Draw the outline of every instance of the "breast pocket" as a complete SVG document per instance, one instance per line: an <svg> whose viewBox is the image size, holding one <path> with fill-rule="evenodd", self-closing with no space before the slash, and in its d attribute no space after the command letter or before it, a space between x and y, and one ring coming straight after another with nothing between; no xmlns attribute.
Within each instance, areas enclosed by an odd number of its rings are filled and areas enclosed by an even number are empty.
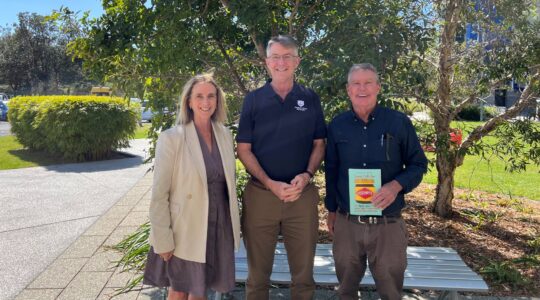
<svg viewBox="0 0 540 300"><path fill-rule="evenodd" d="M374 160L381 163L387 163L391 162L400 161L401 159L399 144L396 139L390 136L390 137L371 141L368 145L372 151L370 151Z"/></svg>

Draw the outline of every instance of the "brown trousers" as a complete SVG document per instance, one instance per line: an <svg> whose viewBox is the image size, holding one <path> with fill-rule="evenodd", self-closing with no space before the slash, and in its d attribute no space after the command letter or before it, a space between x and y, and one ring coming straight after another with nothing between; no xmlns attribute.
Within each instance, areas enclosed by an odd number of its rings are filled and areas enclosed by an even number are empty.
<svg viewBox="0 0 540 300"><path fill-rule="evenodd" d="M346 219L344 215L338 213L334 229L333 255L335 260L336 272L339 283L338 293L341 299L358 299L359 284L363 277L366 269L366 259L369 263L369 267L375 281L377 291L383 300L392 300L401 299L401 292L403 288L404 274L407 264L406 250L407 246L407 232L403 218L394 223L382 224L356 224Z"/></svg>
<svg viewBox="0 0 540 300"><path fill-rule="evenodd" d="M300 198L293 203L285 203L260 184L250 181L246 187L243 198L242 231L247 252L248 266L248 277L246 285L246 300L261 300L269 298L270 277L274 258L274 254L279 232L283 236L288 258L292 281L291 288L291 300L312 299L315 287L313 276L313 267L316 244L318 236L318 213L317 206L319 199L317 188L312 184L306 186Z"/></svg>

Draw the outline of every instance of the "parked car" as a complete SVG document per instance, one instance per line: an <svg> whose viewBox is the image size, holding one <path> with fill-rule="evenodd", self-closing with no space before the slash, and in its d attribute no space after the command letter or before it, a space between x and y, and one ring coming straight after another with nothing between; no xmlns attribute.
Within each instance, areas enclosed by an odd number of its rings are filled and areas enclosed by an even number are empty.
<svg viewBox="0 0 540 300"><path fill-rule="evenodd" d="M154 113L148 105L149 101L147 100L143 100L141 103L141 120L144 121L151 122L151 121L153 117Z"/></svg>
<svg viewBox="0 0 540 300"><path fill-rule="evenodd" d="M0 99L0 121L7 121L8 106L2 101Z"/></svg>

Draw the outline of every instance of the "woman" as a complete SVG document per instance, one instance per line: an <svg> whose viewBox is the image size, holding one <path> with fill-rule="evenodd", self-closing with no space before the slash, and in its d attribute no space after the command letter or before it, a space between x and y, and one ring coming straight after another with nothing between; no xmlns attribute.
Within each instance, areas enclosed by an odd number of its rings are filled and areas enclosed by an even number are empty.
<svg viewBox="0 0 540 300"><path fill-rule="evenodd" d="M194 76L184 87L181 100L177 126L162 132L158 139L156 150L150 216L151 229L150 236L150 248L143 283L161 287L170 286L168 300L185 299L204 299L208 288L221 292L227 292L233 289L235 284L234 251L239 245L239 218L235 182L235 162L232 137L229 131L222 123L226 118L226 110L224 94L210 74Z"/></svg>

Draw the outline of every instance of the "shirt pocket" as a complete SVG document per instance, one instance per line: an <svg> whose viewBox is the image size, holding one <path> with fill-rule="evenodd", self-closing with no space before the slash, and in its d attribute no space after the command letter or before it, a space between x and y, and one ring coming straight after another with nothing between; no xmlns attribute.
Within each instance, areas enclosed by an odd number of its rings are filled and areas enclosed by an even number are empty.
<svg viewBox="0 0 540 300"><path fill-rule="evenodd" d="M384 137L377 140L373 140L368 143L369 152L372 160L379 163L394 163L400 161L401 157L399 149L399 144L394 137Z"/></svg>

